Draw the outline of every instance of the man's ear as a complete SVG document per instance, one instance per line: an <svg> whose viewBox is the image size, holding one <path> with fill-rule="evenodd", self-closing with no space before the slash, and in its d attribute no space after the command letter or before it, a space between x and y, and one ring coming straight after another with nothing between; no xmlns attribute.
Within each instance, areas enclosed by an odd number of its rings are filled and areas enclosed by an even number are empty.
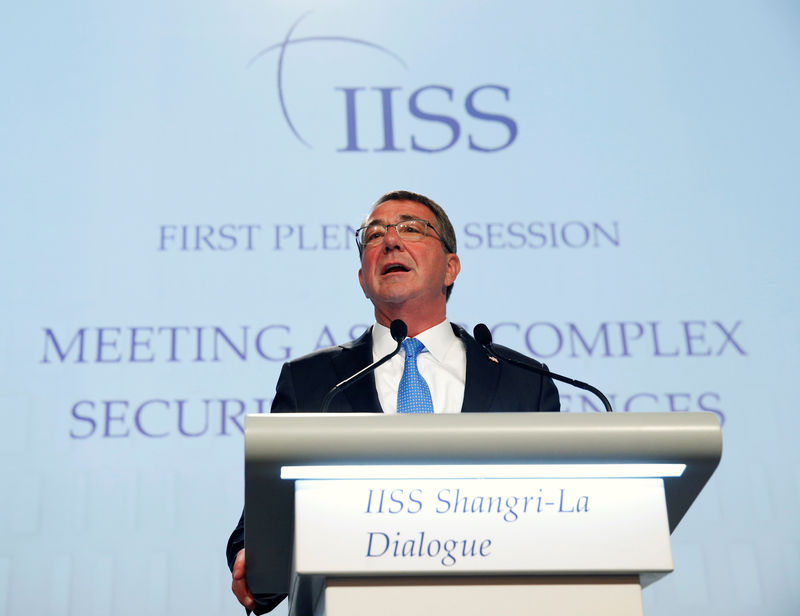
<svg viewBox="0 0 800 616"><path fill-rule="evenodd" d="M364 284L362 271L360 268L358 271L358 275L359 283L365 296L369 299L369 297L367 293L367 291Z"/></svg>
<svg viewBox="0 0 800 616"><path fill-rule="evenodd" d="M452 285L455 281L461 269L459 257L453 253L449 253L446 255L447 261L446 266L445 287Z"/></svg>

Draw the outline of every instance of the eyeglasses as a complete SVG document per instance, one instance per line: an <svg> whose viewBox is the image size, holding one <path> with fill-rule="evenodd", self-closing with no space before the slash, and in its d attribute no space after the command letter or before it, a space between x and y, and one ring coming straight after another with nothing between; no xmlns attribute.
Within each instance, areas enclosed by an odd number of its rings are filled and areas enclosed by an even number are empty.
<svg viewBox="0 0 800 616"><path fill-rule="evenodd" d="M452 251L436 228L427 221L419 219L410 219L391 224L386 224L375 222L358 229L355 234L358 246L362 249L367 246L373 246L380 243L388 232L389 228L394 227L397 233L402 240L412 242L421 240L429 234L429 229L433 231L444 246L447 251L452 252Z"/></svg>

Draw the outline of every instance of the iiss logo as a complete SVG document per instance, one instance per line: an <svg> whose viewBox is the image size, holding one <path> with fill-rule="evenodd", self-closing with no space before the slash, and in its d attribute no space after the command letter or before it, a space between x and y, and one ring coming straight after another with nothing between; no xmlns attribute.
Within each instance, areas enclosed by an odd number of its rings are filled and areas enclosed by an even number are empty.
<svg viewBox="0 0 800 616"><path fill-rule="evenodd" d="M455 86L445 83L407 84L409 66L397 53L373 41L338 35L295 36L299 24L311 13L305 13L289 28L283 40L259 51L248 63L248 68L268 57L277 55L276 70L277 97L284 122L295 139L311 149L318 140L298 124L288 102L286 57L299 46L314 43L320 50L331 45L356 47L365 54L383 55L387 67L377 83L374 76L353 66L347 82L331 87L337 95L332 99L336 108L330 110L339 140L336 152L403 152L440 153L459 146L476 152L489 153L501 151L512 145L518 136L517 122L506 112L511 100L511 90L508 86L490 83Z"/></svg>

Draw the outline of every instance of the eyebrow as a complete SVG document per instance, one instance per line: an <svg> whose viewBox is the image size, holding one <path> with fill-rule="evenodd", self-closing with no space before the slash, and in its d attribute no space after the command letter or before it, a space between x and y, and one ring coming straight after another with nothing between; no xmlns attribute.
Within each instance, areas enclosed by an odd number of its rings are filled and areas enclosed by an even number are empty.
<svg viewBox="0 0 800 616"><path fill-rule="evenodd" d="M423 218L416 216L406 214L402 214L398 217L398 221L421 220L429 224L431 224L430 222ZM367 220L364 226L368 226L374 224L387 224L385 219L371 219Z"/></svg>

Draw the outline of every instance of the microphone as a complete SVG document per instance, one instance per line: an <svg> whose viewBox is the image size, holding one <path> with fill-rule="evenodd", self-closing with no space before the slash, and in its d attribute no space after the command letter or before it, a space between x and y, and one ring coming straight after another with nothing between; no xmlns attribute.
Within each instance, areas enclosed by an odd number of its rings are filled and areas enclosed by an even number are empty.
<svg viewBox="0 0 800 616"><path fill-rule="evenodd" d="M390 323L390 333L392 338L397 342L397 346L393 351L377 361L367 366L350 377L342 381L329 390L323 399L320 410L322 413L326 412L333 397L365 376L373 371L396 355L399 351L403 342L407 336L408 329L406 323L400 319L396 319Z"/></svg>
<svg viewBox="0 0 800 616"><path fill-rule="evenodd" d="M498 358L511 364L519 367L551 378L591 392L599 398L605 407L606 412L612 412L612 407L606 396L598 389L587 383L552 372L546 368L537 366L520 361L500 353L496 347L492 344L492 336L488 327L484 323L479 323L474 327L473 334L475 338L485 351L490 359Z"/></svg>

